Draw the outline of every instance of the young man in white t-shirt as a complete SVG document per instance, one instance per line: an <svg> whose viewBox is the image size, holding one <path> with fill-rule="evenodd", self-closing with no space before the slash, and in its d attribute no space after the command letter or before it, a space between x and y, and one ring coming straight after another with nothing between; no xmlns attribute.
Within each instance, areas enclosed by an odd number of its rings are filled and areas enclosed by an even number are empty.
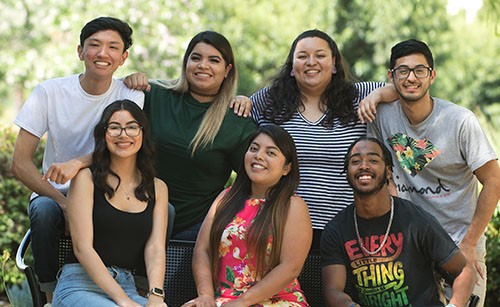
<svg viewBox="0 0 500 307"><path fill-rule="evenodd" d="M44 81L36 87L23 106L14 122L20 129L15 146L11 171L22 182L33 191L29 208L29 212L35 271L39 279L41 290L46 293L48 302L52 301L52 293L55 288L58 266L57 259L59 238L65 231L65 223L64 212L67 204L66 194L70 181L80 169L91 164L91 154L94 148L93 130L105 107L117 99L131 99L142 108L145 96L142 92L129 89L119 80L114 79L113 75L119 66L123 65L129 55L127 50L132 44L131 36L133 31L127 23L113 17L99 17L87 23L82 29L80 35L80 44L77 49L79 58L85 65L85 71L80 74ZM47 139L41 174L32 160L41 137L47 132Z"/></svg>

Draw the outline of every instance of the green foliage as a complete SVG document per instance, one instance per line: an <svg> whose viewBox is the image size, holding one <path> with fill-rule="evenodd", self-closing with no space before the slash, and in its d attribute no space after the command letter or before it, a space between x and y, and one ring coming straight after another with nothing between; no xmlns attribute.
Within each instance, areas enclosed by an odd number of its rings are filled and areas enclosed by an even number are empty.
<svg viewBox="0 0 500 307"><path fill-rule="evenodd" d="M1 0L0 6L0 115L11 109L17 110L36 85L42 80L82 72L83 66L76 54L80 30L87 21L99 16L115 16L128 21L134 30L134 44L131 48L129 58L117 74L118 78L136 70L146 72L150 78L174 78L178 76L184 50L192 36L203 30L212 29L226 35L233 46L240 75L239 93L249 95L264 86L284 62L292 41L297 35L307 29L318 28L330 34L335 39L354 74L362 80L386 81L390 49L396 42L412 37L427 41L434 54L438 76L432 88L432 94L468 107L478 114L482 125L495 145L496 151L500 151L500 105L499 49L500 3L496 0L486 0L476 20L468 22L464 12L451 16L446 11L447 0L426 1L370 0L254 0L242 1L220 0L178 0L166 1L124 0L111 3L107 0L74 1L60 0ZM0 248L14 252L28 224L26 209L30 192L14 179L8 170L16 133L11 128L0 128ZM489 229L490 240L488 254L490 291L487 297L498 305L498 288L500 273L497 269L500 250L498 239L498 213ZM10 261L7 269L9 281L18 281ZM41 149L36 161L41 160Z"/></svg>
<svg viewBox="0 0 500 307"><path fill-rule="evenodd" d="M500 211L497 210L488 226L486 234L487 236L487 254L486 263L488 271L487 295L486 297L485 306L500 306L500 296L498 295L500 292Z"/></svg>
<svg viewBox="0 0 500 307"><path fill-rule="evenodd" d="M17 132L11 128L4 127L0 129L0 234L0 250L15 255L19 244L29 226L29 221L27 213L27 209L29 198L31 192L21 183L15 179L9 171ZM19 284L22 279L22 273L18 271L12 259L4 262L4 268L3 281L7 284ZM41 160L43 152L43 145L38 150L35 158L37 165L41 165ZM4 288L2 284L0 291L4 292Z"/></svg>

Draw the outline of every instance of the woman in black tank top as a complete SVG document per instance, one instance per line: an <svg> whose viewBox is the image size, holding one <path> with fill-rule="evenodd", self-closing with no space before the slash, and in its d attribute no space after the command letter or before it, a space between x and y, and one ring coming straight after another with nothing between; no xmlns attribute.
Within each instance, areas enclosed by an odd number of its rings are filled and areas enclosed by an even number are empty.
<svg viewBox="0 0 500 307"><path fill-rule="evenodd" d="M163 285L165 270L165 252L166 232L168 221L168 189L164 182L154 177L153 156L153 147L149 137L149 127L146 116L136 104L128 100L120 100L112 103L105 109L101 118L94 130L95 149L92 158L93 163L91 167L80 171L71 183L66 212L69 222L73 246L73 250L68 256L60 274L54 295L53 306L155 306L165 306L163 294ZM133 270L143 267L145 262L151 292L147 298L140 296L137 291L132 274Z"/></svg>

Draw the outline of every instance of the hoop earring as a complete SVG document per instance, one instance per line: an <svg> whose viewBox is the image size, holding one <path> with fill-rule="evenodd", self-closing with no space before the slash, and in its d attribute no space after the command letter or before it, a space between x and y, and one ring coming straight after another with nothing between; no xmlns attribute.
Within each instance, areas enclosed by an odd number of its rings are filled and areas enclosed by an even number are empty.
<svg viewBox="0 0 500 307"><path fill-rule="evenodd" d="M293 77L295 76L295 72L293 68L290 73L290 76Z"/></svg>
<svg viewBox="0 0 500 307"><path fill-rule="evenodd" d="M335 66L333 66L332 69L332 73L334 76L337 72L337 70Z"/></svg>

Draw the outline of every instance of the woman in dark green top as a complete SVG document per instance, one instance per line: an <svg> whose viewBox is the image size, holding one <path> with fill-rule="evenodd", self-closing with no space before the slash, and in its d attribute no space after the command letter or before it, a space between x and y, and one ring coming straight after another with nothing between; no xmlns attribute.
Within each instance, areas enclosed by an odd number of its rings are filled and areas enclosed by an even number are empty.
<svg viewBox="0 0 500 307"><path fill-rule="evenodd" d="M250 118L241 117L228 110L236 90L238 75L231 46L225 37L213 31L204 31L192 37L184 56L182 74L177 80L150 82L151 90L146 95L144 108L149 118L157 151L156 169L158 177L165 181L169 187L170 199L176 210L173 238L195 240L200 226L210 206L216 197L222 190L230 175L232 170L237 170L242 162L249 140L256 127Z"/></svg>

